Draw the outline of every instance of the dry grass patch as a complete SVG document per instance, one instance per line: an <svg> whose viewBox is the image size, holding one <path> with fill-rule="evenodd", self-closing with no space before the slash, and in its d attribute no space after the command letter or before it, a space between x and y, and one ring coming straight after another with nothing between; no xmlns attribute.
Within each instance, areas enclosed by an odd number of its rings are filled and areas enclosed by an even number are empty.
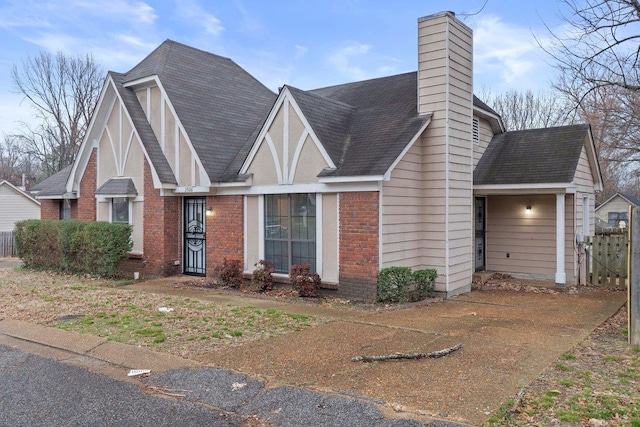
<svg viewBox="0 0 640 427"><path fill-rule="evenodd" d="M521 401L514 407L513 401L507 403L496 416L492 417L486 424L493 426L560 425L613 426L629 426L640 427L640 348L629 346L627 342L627 310L624 306L618 313L594 331L591 335L569 352L565 353L538 378L528 386Z"/></svg>
<svg viewBox="0 0 640 427"><path fill-rule="evenodd" d="M280 335L322 323L323 319L301 315L285 313L274 309L262 310L250 307L223 305L198 299L154 294L118 288L123 282L118 282L14 269L0 269L0 319L24 320L43 325L105 337L110 340L144 347L188 358L198 355L214 346L239 344L249 341ZM159 311L162 306L171 311Z"/></svg>

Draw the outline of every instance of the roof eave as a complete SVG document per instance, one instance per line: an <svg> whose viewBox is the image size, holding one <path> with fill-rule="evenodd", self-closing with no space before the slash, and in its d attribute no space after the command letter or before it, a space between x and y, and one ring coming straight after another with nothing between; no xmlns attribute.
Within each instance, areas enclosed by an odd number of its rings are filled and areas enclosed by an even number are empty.
<svg viewBox="0 0 640 427"><path fill-rule="evenodd" d="M527 183L523 184L482 184L473 186L473 191L475 195L526 194L574 194L576 191L576 186L572 183Z"/></svg>

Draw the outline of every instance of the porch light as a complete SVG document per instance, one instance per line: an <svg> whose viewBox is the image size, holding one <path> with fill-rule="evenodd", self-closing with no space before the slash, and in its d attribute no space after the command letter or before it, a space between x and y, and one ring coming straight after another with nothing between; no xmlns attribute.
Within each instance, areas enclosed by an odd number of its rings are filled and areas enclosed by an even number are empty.
<svg viewBox="0 0 640 427"><path fill-rule="evenodd" d="M526 207L526 213L529 214L531 213L532 209L531 205L529 203Z"/></svg>
<svg viewBox="0 0 640 427"><path fill-rule="evenodd" d="M212 207L208 207L206 210L206 216L208 217L213 216L213 211Z"/></svg>

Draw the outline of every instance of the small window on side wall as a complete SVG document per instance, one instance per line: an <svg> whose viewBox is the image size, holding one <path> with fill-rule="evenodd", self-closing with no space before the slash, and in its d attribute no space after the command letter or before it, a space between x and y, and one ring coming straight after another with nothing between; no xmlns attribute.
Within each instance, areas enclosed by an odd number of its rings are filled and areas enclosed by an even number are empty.
<svg viewBox="0 0 640 427"><path fill-rule="evenodd" d="M122 197L112 198L111 209L111 223L118 223L129 224L129 202L128 198Z"/></svg>

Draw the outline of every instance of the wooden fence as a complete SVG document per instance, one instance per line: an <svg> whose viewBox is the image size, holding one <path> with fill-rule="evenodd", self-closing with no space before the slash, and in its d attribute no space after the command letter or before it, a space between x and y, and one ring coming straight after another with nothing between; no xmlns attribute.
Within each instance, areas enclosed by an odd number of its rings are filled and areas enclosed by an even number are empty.
<svg viewBox="0 0 640 427"><path fill-rule="evenodd" d="M621 234L601 235L591 237L587 247L588 252L587 257L587 270L590 274L590 283L594 285L603 285L613 287L626 287L627 283L628 247L628 234Z"/></svg>
<svg viewBox="0 0 640 427"><path fill-rule="evenodd" d="M15 241L15 237L12 231L5 231L0 233L0 258L11 257L17 257L17 250Z"/></svg>

